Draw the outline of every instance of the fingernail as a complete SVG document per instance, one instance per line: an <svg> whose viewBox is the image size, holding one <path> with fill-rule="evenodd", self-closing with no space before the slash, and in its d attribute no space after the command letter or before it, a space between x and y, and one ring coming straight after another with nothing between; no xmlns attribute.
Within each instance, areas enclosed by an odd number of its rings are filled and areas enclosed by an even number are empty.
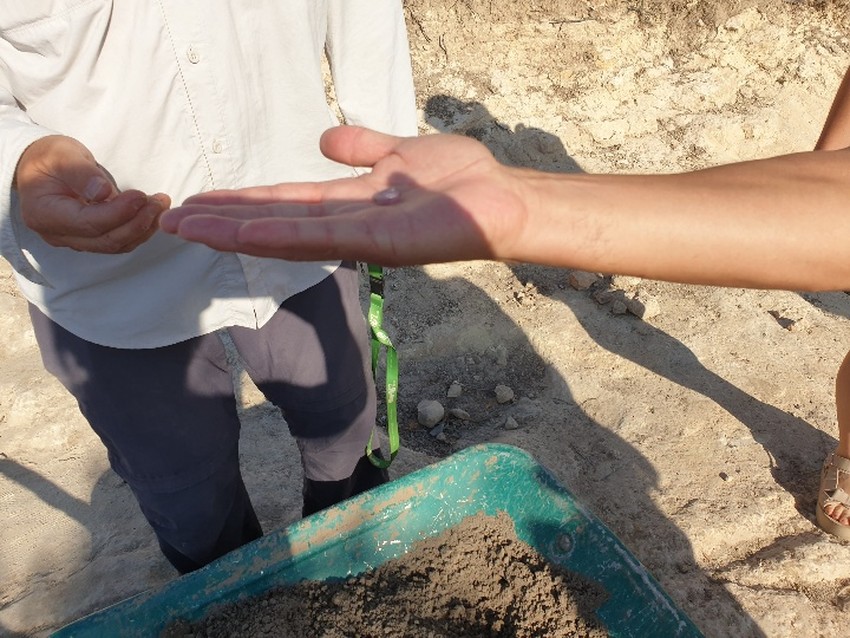
<svg viewBox="0 0 850 638"><path fill-rule="evenodd" d="M158 193L151 196L150 199L156 203L164 210L170 207L171 201L170 197L163 193Z"/></svg>
<svg viewBox="0 0 850 638"><path fill-rule="evenodd" d="M109 184L107 180L100 176L93 176L87 183L84 193L84 197L89 201L97 201L106 197L109 193L109 191L104 189L109 187Z"/></svg>

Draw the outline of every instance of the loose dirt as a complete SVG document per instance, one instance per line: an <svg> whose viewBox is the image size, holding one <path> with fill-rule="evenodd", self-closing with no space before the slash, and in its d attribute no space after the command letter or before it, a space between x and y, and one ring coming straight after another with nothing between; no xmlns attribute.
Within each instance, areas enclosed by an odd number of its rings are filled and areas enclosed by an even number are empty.
<svg viewBox="0 0 850 638"><path fill-rule="evenodd" d="M605 600L606 594L600 587L549 564L535 550L517 539L511 519L506 515L491 517L475 515L437 536L416 544L408 553L364 575L336 583L305 583L269 592L263 596L218 608L197 624L178 623L167 628L161 638L226 638L232 636L258 638L284 635L293 638L447 638L457 636L469 638L532 638L543 636L554 638L603 638L608 635L593 613Z"/></svg>

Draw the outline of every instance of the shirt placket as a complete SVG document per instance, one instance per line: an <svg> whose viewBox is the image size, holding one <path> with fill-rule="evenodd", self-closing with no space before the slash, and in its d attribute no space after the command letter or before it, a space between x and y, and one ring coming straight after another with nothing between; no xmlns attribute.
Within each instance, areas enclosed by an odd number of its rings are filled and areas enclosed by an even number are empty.
<svg viewBox="0 0 850 638"><path fill-rule="evenodd" d="M213 44L197 19L197 15L207 15L214 10L207 2L160 0L168 35L171 41L179 72L184 88L194 135L199 145L199 159L204 165L208 178L210 190L233 187L238 184L236 180L240 150L235 141L239 131L228 132L228 122L239 121L228 114L228 107L221 88L217 82ZM254 259L236 255L218 260L220 293L228 299L231 312L243 321L248 316L252 322L258 317L253 298L266 289L260 280L262 274Z"/></svg>

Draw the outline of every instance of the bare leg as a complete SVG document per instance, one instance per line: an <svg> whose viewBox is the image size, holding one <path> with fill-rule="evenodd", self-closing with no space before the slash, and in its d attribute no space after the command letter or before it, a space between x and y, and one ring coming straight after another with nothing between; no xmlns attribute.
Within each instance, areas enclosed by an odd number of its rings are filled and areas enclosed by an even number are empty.
<svg viewBox="0 0 850 638"><path fill-rule="evenodd" d="M846 458L850 458L850 352L847 353L838 371L836 382L836 402L837 416L839 431L839 444L837 450L838 454Z"/></svg>
<svg viewBox="0 0 850 638"><path fill-rule="evenodd" d="M850 460L850 351L845 357L839 369L836 380L836 406L839 431L839 443L835 454ZM824 512L832 519L844 525L850 526L850 507L837 501L827 501L823 506ZM839 472L838 479L838 486L850 494L850 473L844 472Z"/></svg>

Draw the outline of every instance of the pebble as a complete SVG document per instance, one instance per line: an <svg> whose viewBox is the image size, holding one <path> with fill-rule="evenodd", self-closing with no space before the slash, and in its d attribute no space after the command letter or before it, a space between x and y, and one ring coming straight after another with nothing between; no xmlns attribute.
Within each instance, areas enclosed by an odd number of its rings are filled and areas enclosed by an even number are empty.
<svg viewBox="0 0 850 638"><path fill-rule="evenodd" d="M450 416L462 420L467 421L465 420L470 420L471 416L467 411L460 408L453 408L449 410Z"/></svg>
<svg viewBox="0 0 850 638"><path fill-rule="evenodd" d="M460 383L456 380L452 382L447 391L447 398L456 398L462 395L462 387Z"/></svg>
<svg viewBox="0 0 850 638"><path fill-rule="evenodd" d="M417 409L417 419L420 425L427 427L432 427L441 421L445 414L445 409L439 401L426 399L419 402Z"/></svg>
<svg viewBox="0 0 850 638"><path fill-rule="evenodd" d="M621 275L613 275L611 278L611 284L616 287L626 289L633 288L641 284L643 280L641 277Z"/></svg>
<svg viewBox="0 0 850 638"><path fill-rule="evenodd" d="M398 188L392 186L378 192L373 195L373 200L376 204L383 205L393 204L397 202L401 199L401 193Z"/></svg>
<svg viewBox="0 0 850 638"><path fill-rule="evenodd" d="M626 301L627 308L630 313L642 319L650 319L660 314L661 310L659 302L653 297L642 295L638 295Z"/></svg>
<svg viewBox="0 0 850 638"><path fill-rule="evenodd" d="M625 314L629 311L627 305L622 299L615 299L611 304L611 313L619 315Z"/></svg>
<svg viewBox="0 0 850 638"><path fill-rule="evenodd" d="M614 297L614 292L609 289L601 289L593 293L592 297L598 304L603 305L610 303Z"/></svg>
<svg viewBox="0 0 850 638"><path fill-rule="evenodd" d="M499 385L495 386L495 390L496 399L499 404L503 404L512 401L514 397L514 393L513 389L505 385Z"/></svg>
<svg viewBox="0 0 850 638"><path fill-rule="evenodd" d="M574 289L581 290L585 290L596 284L601 279L599 275L595 273L577 270L569 272L568 281Z"/></svg>
<svg viewBox="0 0 850 638"><path fill-rule="evenodd" d="M543 410L536 402L527 397L521 397L516 404L511 410L511 415L518 423L526 424L531 422L540 417Z"/></svg>
<svg viewBox="0 0 850 638"><path fill-rule="evenodd" d="M520 427L517 421L513 417L509 415L506 419L504 427L507 430L515 430Z"/></svg>

